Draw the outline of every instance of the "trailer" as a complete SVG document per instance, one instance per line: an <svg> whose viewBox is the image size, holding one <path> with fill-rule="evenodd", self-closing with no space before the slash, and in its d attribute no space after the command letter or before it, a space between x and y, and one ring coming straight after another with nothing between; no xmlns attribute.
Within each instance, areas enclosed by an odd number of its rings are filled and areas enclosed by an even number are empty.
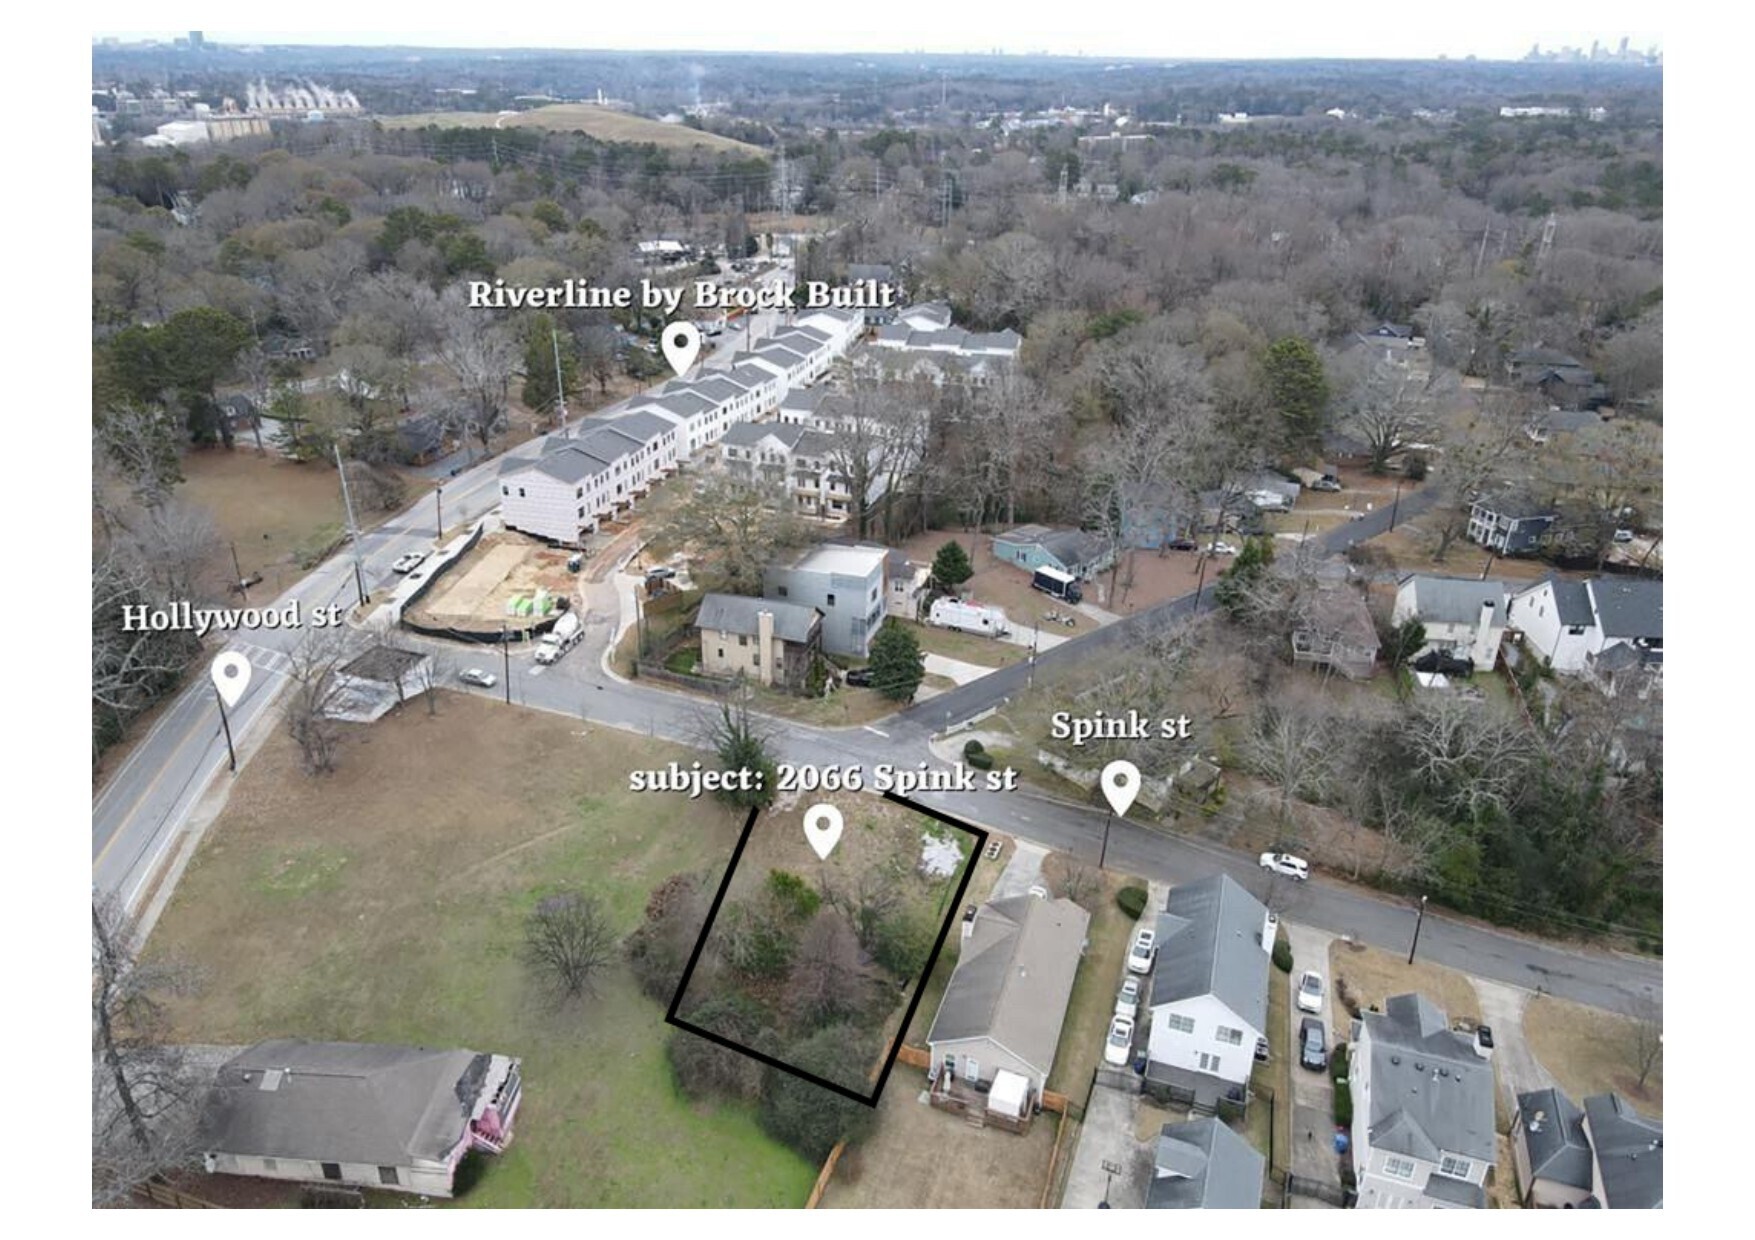
<svg viewBox="0 0 1755 1240"><path fill-rule="evenodd" d="M1000 637L1010 633L1010 628L1003 609L964 601L951 597L940 597L932 603L928 613L928 623L936 627Z"/></svg>
<svg viewBox="0 0 1755 1240"><path fill-rule="evenodd" d="M1082 590L1076 577L1053 567L1044 566L1035 570L1031 584L1033 588L1070 604L1077 605L1082 601Z"/></svg>

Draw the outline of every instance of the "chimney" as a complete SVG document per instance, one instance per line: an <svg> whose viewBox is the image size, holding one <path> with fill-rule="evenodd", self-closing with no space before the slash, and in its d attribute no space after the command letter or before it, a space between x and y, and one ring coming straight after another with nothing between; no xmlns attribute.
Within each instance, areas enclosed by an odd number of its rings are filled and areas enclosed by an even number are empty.
<svg viewBox="0 0 1755 1240"><path fill-rule="evenodd" d="M1492 644L1491 631L1496 610L1496 603L1491 600L1483 600L1471 658L1479 670L1491 670L1496 661L1496 652Z"/></svg>
<svg viewBox="0 0 1755 1240"><path fill-rule="evenodd" d="M776 659L774 648L774 619L772 611L764 610L758 613L758 657L760 661L759 674L760 682L765 686L772 686L774 679L774 666Z"/></svg>

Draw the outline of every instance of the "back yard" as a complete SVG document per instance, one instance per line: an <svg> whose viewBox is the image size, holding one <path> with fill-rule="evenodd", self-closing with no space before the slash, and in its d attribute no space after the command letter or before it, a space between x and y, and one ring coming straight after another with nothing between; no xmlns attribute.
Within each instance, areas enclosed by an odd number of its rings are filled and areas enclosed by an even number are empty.
<svg viewBox="0 0 1755 1240"><path fill-rule="evenodd" d="M526 1096L515 1142L459 1204L481 1206L635 1207L639 1206L796 1207L806 1199L817 1169L761 1132L751 1105L690 1103L672 1085L661 1006L644 997L620 959L599 976L594 997L560 1010L543 998L521 957L522 919L539 898L569 884L599 897L620 932L638 924L649 892L669 875L694 870L722 871L742 821L713 802L627 792L625 770L693 757L679 748L445 692L436 717L417 704L350 735L335 775L314 781L301 774L296 748L277 732L246 768L148 944L149 954L186 958L206 975L202 991L173 1007L174 1036L192 1042L238 1044L276 1036L405 1042L503 1052L523 1058Z"/></svg>

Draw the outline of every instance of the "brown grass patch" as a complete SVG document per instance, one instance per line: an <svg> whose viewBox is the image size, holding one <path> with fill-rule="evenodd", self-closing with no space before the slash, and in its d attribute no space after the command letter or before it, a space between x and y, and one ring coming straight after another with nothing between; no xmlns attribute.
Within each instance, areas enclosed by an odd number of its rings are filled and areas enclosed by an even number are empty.
<svg viewBox="0 0 1755 1240"><path fill-rule="evenodd" d="M1363 1011L1374 1005L1381 1012L1388 997L1409 993L1420 993L1442 1009L1450 1020L1479 1018L1478 1000L1472 982L1462 973L1417 959L1413 965L1407 965L1406 958L1371 947L1355 947L1337 939L1330 945L1328 969L1335 1004L1334 1019L1345 1020L1345 1010L1340 1004L1340 987L1344 980L1348 993ZM1409 931L1414 927L1410 914Z"/></svg>
<svg viewBox="0 0 1755 1240"><path fill-rule="evenodd" d="M1663 1118L1663 1073L1661 1056L1642 1089L1637 1085L1638 1070L1631 1045L1635 1029L1634 1019L1545 994L1531 998L1524 1011L1523 1032L1532 1053L1577 1104L1586 1097L1609 1091L1620 1093L1642 1114L1655 1119Z"/></svg>

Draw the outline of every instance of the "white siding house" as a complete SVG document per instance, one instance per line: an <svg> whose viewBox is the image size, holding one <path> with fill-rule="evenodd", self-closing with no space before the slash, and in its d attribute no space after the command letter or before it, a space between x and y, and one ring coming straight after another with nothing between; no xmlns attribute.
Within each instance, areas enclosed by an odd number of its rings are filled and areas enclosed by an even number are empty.
<svg viewBox="0 0 1755 1240"><path fill-rule="evenodd" d="M1478 671L1493 671L1509 620L1510 588L1505 582L1422 575L1412 575L1401 580L1390 622L1398 627L1409 620L1417 620L1425 627L1426 643L1416 655L1433 649L1471 660Z"/></svg>
<svg viewBox="0 0 1755 1240"><path fill-rule="evenodd" d="M1618 646L1629 648L1620 654L1634 658L1654 674L1662 670L1662 582L1598 577L1584 582L1568 582L1550 578L1517 593L1510 602L1510 621L1522 634L1527 649L1558 673L1586 673Z"/></svg>

